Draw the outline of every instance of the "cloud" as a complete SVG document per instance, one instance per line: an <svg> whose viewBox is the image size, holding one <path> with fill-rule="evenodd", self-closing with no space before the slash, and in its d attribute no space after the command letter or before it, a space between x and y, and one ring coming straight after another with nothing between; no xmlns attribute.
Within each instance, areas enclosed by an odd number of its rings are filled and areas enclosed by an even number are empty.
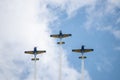
<svg viewBox="0 0 120 80"><path fill-rule="evenodd" d="M120 47L118 46L119 47L115 47L115 50L120 51Z"/></svg>
<svg viewBox="0 0 120 80"><path fill-rule="evenodd" d="M41 50L48 50L46 51L48 52L43 55L38 55L38 56L40 59L41 60L37 62L37 79L50 80L56 80L58 77L58 65L59 67L58 60L58 54L60 51L58 46L56 44L55 46L55 41L48 37L51 33L51 29L49 27L49 25L53 22L58 19L58 16L53 13L48 7L48 4L55 5L57 2L57 5L61 7L61 9L65 10L68 14L69 16L73 14L80 6L77 5L82 3L75 1L75 4L73 0L69 1L57 0L49 0L51 1L44 0L46 1L40 0L41 1L37 0L36 1L30 0L22 0L18 1L14 0L11 1L7 0L3 0L5 1L0 1L0 39L0 60L0 76L2 80L28 80L33 80L34 68L34 63L29 59L33 56L31 55L25 55L24 52L26 50L32 50L34 46L36 46ZM69 62L67 60L67 56L63 54L65 54L64 50L62 48L63 58L63 71L65 71L63 75L63 79L76 80L78 80L80 77L80 73L73 68L69 66ZM87 70L85 74L86 76L86 80L90 80L90 78L88 73ZM88 3L84 1L84 5L88 4L89 2L89 0L88 1ZM70 3L70 7L68 4L68 1ZM90 0L91 3L92 0ZM67 7L64 6L67 5Z"/></svg>
<svg viewBox="0 0 120 80"><path fill-rule="evenodd" d="M111 72L113 70L113 66L114 66L112 63L112 59L110 58L102 57L102 59L100 59L100 61L96 63L96 67L99 72ZM106 66L109 66L107 69Z"/></svg>
<svg viewBox="0 0 120 80"><path fill-rule="evenodd" d="M116 39L120 39L120 35L119 37L120 33L120 30L116 30L114 27L108 26L104 26L106 27L97 27L96 29L100 31L107 31L113 35Z"/></svg>
<svg viewBox="0 0 120 80"><path fill-rule="evenodd" d="M120 30L114 30L113 33L114 34L116 38L120 39L120 35L119 37L120 33Z"/></svg>
<svg viewBox="0 0 120 80"><path fill-rule="evenodd" d="M113 1L115 0L108 0L106 1L97 1L92 5L87 8L86 7L87 17L87 21L85 23L85 27L87 30L94 29L100 31L107 31L112 34L113 34L115 38L120 39L119 34L120 36L120 30L119 26L120 22L120 16L119 18L120 13L119 8L120 6L117 4L120 3L120 2L119 0Z"/></svg>
<svg viewBox="0 0 120 80"><path fill-rule="evenodd" d="M116 39L120 39L120 35L119 37L120 33L120 30L116 30L114 27L108 26L104 26L106 27L97 27L96 29L100 31L107 31L113 35Z"/></svg>
<svg viewBox="0 0 120 80"><path fill-rule="evenodd" d="M120 0L115 0L117 1L113 0L109 0L107 1L115 6L120 7L120 6L119 3L120 5Z"/></svg>
<svg viewBox="0 0 120 80"><path fill-rule="evenodd" d="M88 0L84 1L80 0L47 0L45 1L41 1L41 3L43 3L47 4L47 6L51 11L52 9L52 13L53 11L55 15L57 12L56 11L60 12L57 14L68 14L66 15L70 18L74 16L80 8L82 8L86 6L92 5L95 1L96 0Z"/></svg>

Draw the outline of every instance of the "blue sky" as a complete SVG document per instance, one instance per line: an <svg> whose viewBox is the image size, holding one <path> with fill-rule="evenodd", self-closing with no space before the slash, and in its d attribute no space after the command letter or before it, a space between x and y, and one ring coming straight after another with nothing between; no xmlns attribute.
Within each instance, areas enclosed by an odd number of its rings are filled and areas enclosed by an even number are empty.
<svg viewBox="0 0 120 80"><path fill-rule="evenodd" d="M65 40L66 42L64 49L66 48L67 52L68 59L70 62L70 66L74 67L75 68L79 71L80 71L80 66L81 64L79 59L78 58L79 55L77 54L73 54L70 50L73 48L80 48L82 44L86 46L86 48L93 48L95 51L91 54L85 54L89 57L85 60L85 68L89 73L90 76L92 80L111 80L116 79L114 80L119 80L119 67L120 65L118 61L119 61L119 55L120 57L119 50L119 45L120 47L119 41L119 37L116 36L112 30L119 31L120 27L120 22L118 21L120 18L120 13L119 9L120 7L117 5L112 5L108 1L100 0L102 1L96 1L94 5L90 6L87 5L80 8L75 12L75 15L69 18L68 17L66 14L66 12L62 12L62 17L60 14L60 23L59 28L61 30L62 30L67 33L72 33L72 37L68 39ZM109 10L109 7L113 8ZM58 29L56 30L54 30L55 33ZM115 2L118 4L119 4L119 2ZM90 10L92 11L89 11ZM119 33L118 34L119 36Z"/></svg>
<svg viewBox="0 0 120 80"><path fill-rule="evenodd" d="M62 65L63 69L63 80L80 80L81 74L81 60L77 58L81 55L76 53L70 52L74 49L81 48L81 45L85 45L85 48L93 48L95 52L91 52L87 54L84 54L88 57L85 61L85 80L119 80L120 78L119 73L120 75L120 68L119 70L120 63L119 61L120 51L120 1L118 0L85 0L87 1L77 0L39 0L34 1L32 0L22 0L18 1L14 0L11 1L7 0L0 0L0 39L1 37L0 44L0 76L2 80L33 80L34 69L33 66L34 63L29 60L34 56L30 55L25 55L24 52L26 50L32 50L35 45L41 50L47 50L47 54L37 56L41 59L37 64L37 80L58 80L58 71L59 63L58 65L59 60L58 60L60 52L59 47L56 43L58 40L49 37L50 34L56 34L61 30L65 33L71 33L72 37L64 39L65 43L61 52L63 55L63 61Z"/></svg>

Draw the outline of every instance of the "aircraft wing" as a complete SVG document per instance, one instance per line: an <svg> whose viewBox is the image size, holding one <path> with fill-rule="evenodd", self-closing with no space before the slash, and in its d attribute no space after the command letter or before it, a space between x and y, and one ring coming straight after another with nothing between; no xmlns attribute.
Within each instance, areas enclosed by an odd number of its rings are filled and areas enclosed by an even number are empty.
<svg viewBox="0 0 120 80"><path fill-rule="evenodd" d="M83 52L84 53L93 51L93 49L83 49L85 50L78 49L74 49L71 51L76 52L80 52L78 53Z"/></svg>
<svg viewBox="0 0 120 80"><path fill-rule="evenodd" d="M59 34L54 34L56 35L50 35L50 37L59 38L60 38Z"/></svg>
<svg viewBox="0 0 120 80"><path fill-rule="evenodd" d="M56 35L50 35L50 37L59 38L63 38L71 36L71 34L64 34L61 36L58 34L54 34Z"/></svg>
<svg viewBox="0 0 120 80"><path fill-rule="evenodd" d="M25 51L26 54L34 54L34 52L32 51Z"/></svg>
<svg viewBox="0 0 120 80"><path fill-rule="evenodd" d="M92 49L84 49L83 53L84 52L90 52L94 50Z"/></svg>
<svg viewBox="0 0 120 80"><path fill-rule="evenodd" d="M71 36L71 34L63 34L63 38Z"/></svg>
<svg viewBox="0 0 120 80"><path fill-rule="evenodd" d="M37 51L36 54L46 53L45 52L47 51Z"/></svg>
<svg viewBox="0 0 120 80"><path fill-rule="evenodd" d="M73 49L72 52L81 52L81 49Z"/></svg>

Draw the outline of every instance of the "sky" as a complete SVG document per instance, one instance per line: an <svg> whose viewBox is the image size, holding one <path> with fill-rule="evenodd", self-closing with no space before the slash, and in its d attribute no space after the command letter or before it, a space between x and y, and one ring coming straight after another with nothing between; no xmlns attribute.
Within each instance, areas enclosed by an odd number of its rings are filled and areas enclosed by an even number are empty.
<svg viewBox="0 0 120 80"><path fill-rule="evenodd" d="M82 54L74 53L73 54L72 49L77 49L81 48L81 45L85 45L85 48L93 48L95 52L91 52L84 55L88 57L85 60L85 80L119 80L120 78L119 73L120 75L120 68L119 70L120 64L119 60L120 52L120 0L64 0L0 0L0 76L1 80L33 80L34 76L34 62L30 61L32 57L33 59L33 55L24 54L24 51L28 50L32 50L36 46L40 50L46 50L47 52L41 55L36 55L41 59L37 63L37 80L58 80L59 58L59 54L62 54L62 80L81 80L81 60L77 58ZM73 36L62 40L66 43L62 46L62 50L56 43L59 39L50 38L50 34L57 34L61 29L63 33L69 33Z"/></svg>

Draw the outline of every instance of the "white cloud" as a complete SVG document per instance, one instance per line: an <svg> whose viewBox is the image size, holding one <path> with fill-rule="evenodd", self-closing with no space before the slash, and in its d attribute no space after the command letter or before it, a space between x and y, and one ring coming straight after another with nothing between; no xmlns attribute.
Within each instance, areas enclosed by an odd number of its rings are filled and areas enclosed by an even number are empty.
<svg viewBox="0 0 120 80"><path fill-rule="evenodd" d="M114 66L112 63L112 59L108 57L109 58L103 57L106 55L104 55L101 57L102 59L101 58L99 62L96 62L96 69L100 72L111 72L113 70L113 66ZM106 69L106 66L110 66L108 67Z"/></svg>
<svg viewBox="0 0 120 80"><path fill-rule="evenodd" d="M108 0L106 1L96 1L93 5L89 6L86 10L88 15L87 16L87 21L85 23L85 27L87 30L92 29L98 30L101 31L107 31L112 34L113 34L115 38L120 39L120 35L119 37L120 33L119 26L120 22L119 11L116 10L120 7L118 4L120 3L120 1L118 0ZM99 6L100 5L102 6Z"/></svg>
<svg viewBox="0 0 120 80"><path fill-rule="evenodd" d="M115 46L115 50L116 50L120 51L120 46L116 47Z"/></svg>
<svg viewBox="0 0 120 80"><path fill-rule="evenodd" d="M47 0L43 1L41 0L41 4L45 3L46 4L52 7L54 7L60 10L60 11L64 11L64 13L67 13L68 17L72 17L76 14L77 10L78 10L83 7L87 6L92 5L95 3L95 0L88 0L84 1L80 0Z"/></svg>
<svg viewBox="0 0 120 80"><path fill-rule="evenodd" d="M0 1L0 39L0 60L0 78L3 80L28 80L33 80L33 72L34 74L33 62L30 61L30 59L32 55L25 55L24 52L26 50L32 50L34 46L37 46L39 50L40 49L46 49L47 51L47 53L43 55L38 55L39 58L40 56L40 60L41 61L37 62L37 73L38 73L37 77L38 79L49 80L56 80L58 77L58 58L59 48L54 44L55 42L50 38L49 37L50 32L51 34L51 29L48 28L49 24L57 19L57 15L56 17L52 12L51 13L47 7L47 0L46 1L40 0L32 1L34 0L22 0L18 1L14 0L8 1L10 0L4 0ZM77 80L81 77L79 77L80 73L78 72L73 68L72 68L68 65L69 63L66 58L68 58L64 55L63 59L64 63L63 64L63 71L65 71L67 72L64 72L63 79L67 79L72 80L74 79ZM73 8L71 11L67 11L71 13L76 10L75 7L77 7L75 5L76 3L78 5L77 1L74 5L74 2L72 0L71 3L70 7L72 7ZM62 1L58 0L53 0L54 3L54 1L62 6L66 4L67 2ZM86 80L90 80L90 78L88 73L86 70ZM67 7L66 10L68 9ZM40 2L40 6L39 4Z"/></svg>
<svg viewBox="0 0 120 80"><path fill-rule="evenodd" d="M118 39L120 39L120 35L119 37L120 33L120 30L117 30L113 28L115 27L108 26L104 26L102 27L97 27L96 29L100 31L107 31L111 33L111 35L112 33L114 37Z"/></svg>
<svg viewBox="0 0 120 80"><path fill-rule="evenodd" d="M120 35L119 37L120 33L120 30L119 30L114 29L114 27L108 26L105 26L101 27L97 27L96 29L100 31L107 31L112 34L113 34L114 37L118 39L120 39Z"/></svg>
<svg viewBox="0 0 120 80"><path fill-rule="evenodd" d="M113 30L112 32L114 36L118 39L120 39L120 30Z"/></svg>
<svg viewBox="0 0 120 80"><path fill-rule="evenodd" d="M109 0L107 1L115 6L120 7L119 3L120 5L120 0Z"/></svg>
<svg viewBox="0 0 120 80"><path fill-rule="evenodd" d="M102 71L101 67L97 65L97 69L98 71Z"/></svg>
<svg viewBox="0 0 120 80"><path fill-rule="evenodd" d="M77 13L75 12L81 8L84 8L82 7L93 5L95 2L95 0L88 0L84 1L80 0L70 0L68 4L67 5L67 9L66 7L67 14L70 16L68 17L73 16L75 15L73 14Z"/></svg>

